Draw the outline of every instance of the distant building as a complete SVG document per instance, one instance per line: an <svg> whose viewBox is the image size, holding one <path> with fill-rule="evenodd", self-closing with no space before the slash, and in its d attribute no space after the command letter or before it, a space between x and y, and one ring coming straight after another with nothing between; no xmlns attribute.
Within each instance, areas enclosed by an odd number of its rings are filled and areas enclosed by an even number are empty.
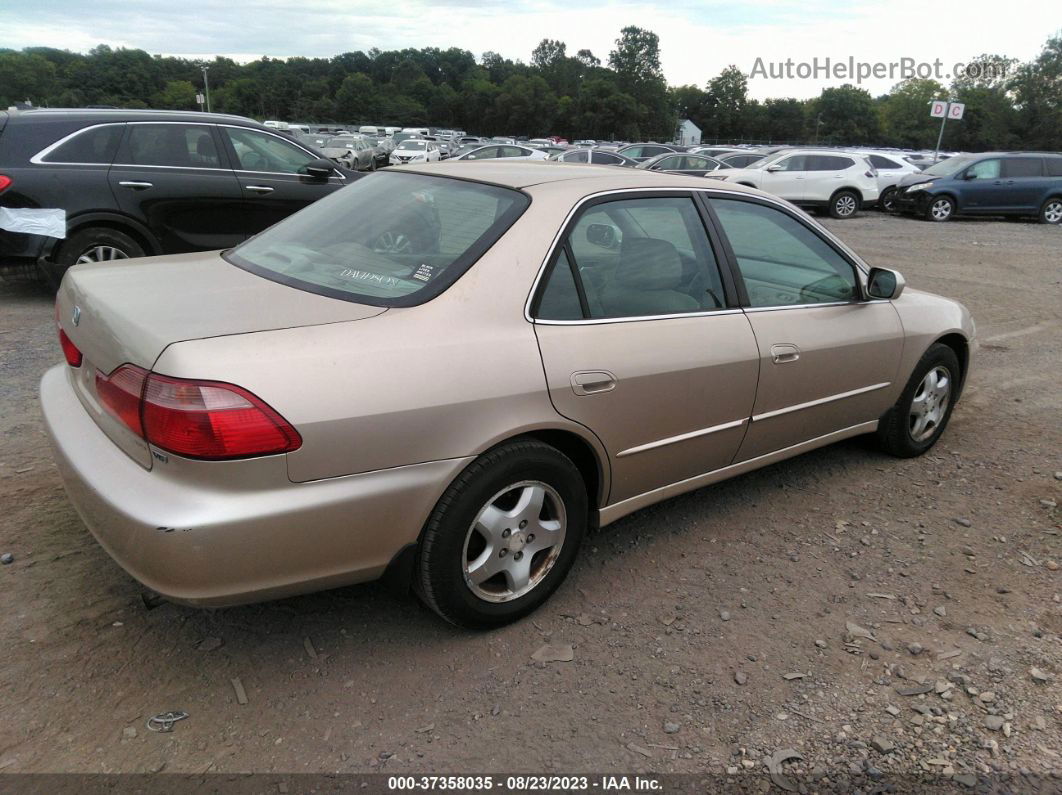
<svg viewBox="0 0 1062 795"><path fill-rule="evenodd" d="M701 143L701 130L691 121L686 119L679 122L676 132L676 143L683 146L689 146L696 145Z"/></svg>

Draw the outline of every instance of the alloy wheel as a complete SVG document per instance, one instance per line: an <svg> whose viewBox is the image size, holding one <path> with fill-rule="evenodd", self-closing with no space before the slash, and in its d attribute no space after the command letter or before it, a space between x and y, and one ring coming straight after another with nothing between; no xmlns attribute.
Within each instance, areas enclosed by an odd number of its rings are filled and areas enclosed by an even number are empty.
<svg viewBox="0 0 1062 795"><path fill-rule="evenodd" d="M942 221L947 219L952 214L952 206L951 201L945 198L941 198L934 201L929 209L934 220Z"/></svg>
<svg viewBox="0 0 1062 795"><path fill-rule="evenodd" d="M129 255L124 251L116 247L107 245L93 245L81 253L76 259L75 264L84 264L88 263L128 259Z"/></svg>
<svg viewBox="0 0 1062 795"><path fill-rule="evenodd" d="M857 209L857 203L855 197L849 194L843 194L835 200L834 208L836 215L843 218L853 215Z"/></svg>
<svg viewBox="0 0 1062 795"><path fill-rule="evenodd" d="M1062 200L1052 200L1044 207L1043 216L1044 220L1048 223L1055 224L1062 222Z"/></svg>
<svg viewBox="0 0 1062 795"><path fill-rule="evenodd" d="M541 481L522 481L503 488L487 501L468 530L464 541L463 572L466 586L479 598L489 602L507 602L517 599L531 591L544 580L556 562L563 548L567 526L567 520L564 503L555 489Z"/></svg>
<svg viewBox="0 0 1062 795"><path fill-rule="evenodd" d="M942 424L949 405L951 390L951 377L949 371L940 365L928 372L920 383L913 397L909 413L908 427L912 439L916 442L922 442L930 438Z"/></svg>

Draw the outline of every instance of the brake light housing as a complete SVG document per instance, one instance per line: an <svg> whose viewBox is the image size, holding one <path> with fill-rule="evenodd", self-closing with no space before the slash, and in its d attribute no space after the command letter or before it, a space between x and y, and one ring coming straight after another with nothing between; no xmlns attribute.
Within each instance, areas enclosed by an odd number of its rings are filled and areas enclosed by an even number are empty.
<svg viewBox="0 0 1062 795"><path fill-rule="evenodd" d="M151 445L183 457L205 460L230 460L290 452L301 447L302 437L281 415L259 398L241 387L225 382L185 379L156 374L130 364L123 364L107 375L97 371L96 378L97 397L108 412Z"/></svg>
<svg viewBox="0 0 1062 795"><path fill-rule="evenodd" d="M0 193L4 192L13 182L11 178L5 175L0 174Z"/></svg>
<svg viewBox="0 0 1062 795"><path fill-rule="evenodd" d="M79 368L83 361L83 355L67 334L60 324L58 315L59 309L57 304L55 320L59 343L65 359L69 366L73 368Z"/></svg>

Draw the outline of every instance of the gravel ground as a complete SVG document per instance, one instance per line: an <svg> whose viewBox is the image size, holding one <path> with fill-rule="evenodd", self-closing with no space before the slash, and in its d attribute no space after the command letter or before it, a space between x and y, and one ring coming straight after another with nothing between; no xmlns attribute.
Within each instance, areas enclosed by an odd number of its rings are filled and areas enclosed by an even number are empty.
<svg viewBox="0 0 1062 795"><path fill-rule="evenodd" d="M870 790L923 775L960 787L996 773L1039 775L1062 787L1062 544L1057 503L1062 490L1060 356L1062 229L1021 222L959 221L941 225L871 214L829 225L873 263L898 268L913 286L959 298L974 312L982 345L965 395L940 443L923 458L900 461L883 456L858 439L640 511L591 538L566 585L537 615L497 632L474 634L446 626L414 601L375 584L236 609L206 611L171 605L145 610L138 587L93 541L68 503L45 443L36 395L40 373L59 359L50 297L36 289L0 283L0 547L15 560L0 569L0 771L10 772L433 772L563 773L596 771L706 773L737 777L766 773L765 758L788 749L804 758L778 763L796 787ZM146 718L174 708L190 714L167 735L147 731ZM572 661L537 662L531 656L544 645L572 646ZM232 680L241 682L248 703L239 704Z"/></svg>

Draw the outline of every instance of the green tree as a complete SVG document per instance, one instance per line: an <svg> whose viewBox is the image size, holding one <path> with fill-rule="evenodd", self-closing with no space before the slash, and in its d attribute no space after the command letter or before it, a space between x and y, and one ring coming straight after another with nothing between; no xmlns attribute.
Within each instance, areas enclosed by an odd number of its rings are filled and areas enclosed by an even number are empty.
<svg viewBox="0 0 1062 795"><path fill-rule="evenodd" d="M153 107L166 109L183 110L196 109L198 106L196 102L196 88L192 83L186 80L171 80L166 82L163 90L156 95L152 103Z"/></svg>
<svg viewBox="0 0 1062 795"><path fill-rule="evenodd" d="M864 145L873 144L880 136L880 125L877 106L869 93L848 83L839 87L824 89L815 104L816 117L822 122L822 136L828 143L844 145Z"/></svg>
<svg viewBox="0 0 1062 795"><path fill-rule="evenodd" d="M378 93L373 81L366 73L356 72L345 77L335 95L335 115L345 123L360 122L366 122L375 118L379 112L379 102Z"/></svg>
<svg viewBox="0 0 1062 795"><path fill-rule="evenodd" d="M744 137L742 126L748 100L748 89L747 76L737 67L730 64L708 83L703 113L705 126L701 129L715 139L737 138Z"/></svg>
<svg viewBox="0 0 1062 795"><path fill-rule="evenodd" d="M913 78L897 84L885 98L880 109L884 132L888 142L897 146L912 148L928 148L935 145L941 120L929 117L929 104L933 99L946 99L948 94L942 85L933 80Z"/></svg>

